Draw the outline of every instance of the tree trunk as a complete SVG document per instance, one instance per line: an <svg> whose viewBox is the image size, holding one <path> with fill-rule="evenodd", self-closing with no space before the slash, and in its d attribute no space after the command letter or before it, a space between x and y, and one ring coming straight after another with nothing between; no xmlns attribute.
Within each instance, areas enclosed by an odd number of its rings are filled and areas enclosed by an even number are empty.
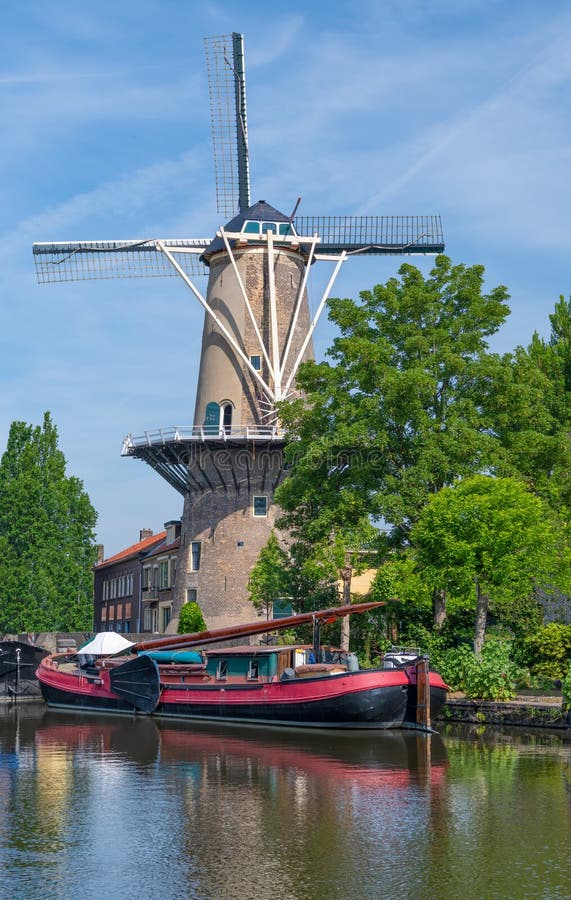
<svg viewBox="0 0 571 900"><path fill-rule="evenodd" d="M487 614L489 602L488 594L482 592L480 588L480 583L476 579L476 611L474 641L474 652L476 656L480 656L484 642L487 619Z"/></svg>
<svg viewBox="0 0 571 900"><path fill-rule="evenodd" d="M350 555L347 553L345 564L340 571L340 576L343 584L342 595L342 605L349 605L351 602L351 584L353 568L351 562ZM349 651L350 631L350 625L349 616L345 616L341 621L341 627L340 650Z"/></svg>
<svg viewBox="0 0 571 900"><path fill-rule="evenodd" d="M433 615L434 627L436 630L440 630L447 618L446 601L446 591L443 589L434 589L433 594Z"/></svg>

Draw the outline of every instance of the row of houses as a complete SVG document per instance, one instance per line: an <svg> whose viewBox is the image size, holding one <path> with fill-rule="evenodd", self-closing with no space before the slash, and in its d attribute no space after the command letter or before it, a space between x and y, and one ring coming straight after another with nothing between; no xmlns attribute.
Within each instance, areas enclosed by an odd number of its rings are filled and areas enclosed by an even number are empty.
<svg viewBox="0 0 571 900"><path fill-rule="evenodd" d="M177 555L180 544L181 520L173 520L165 523L164 530L155 535L151 529L142 529L137 542L105 560L101 544L98 549L98 559L94 569L94 625L95 631L168 633L172 614ZM201 542L193 542L191 550L191 572L189 578L192 583L192 574L200 570ZM187 588L187 601L198 601L197 588L191 586Z"/></svg>
<svg viewBox="0 0 571 900"><path fill-rule="evenodd" d="M139 541L105 560L103 546L98 547L98 560L94 568L94 628L95 632L106 631L161 634L168 633L173 611L173 597L178 553L181 537L181 520L173 520L165 523L164 530L155 535L151 529L141 529ZM194 541L191 547L189 572L187 576L186 600L200 603L198 584L202 549L200 541ZM352 593L364 598L370 589L376 570L367 570L352 578ZM291 614L291 604L275 600L273 618ZM342 587L341 582L338 586L341 595Z"/></svg>

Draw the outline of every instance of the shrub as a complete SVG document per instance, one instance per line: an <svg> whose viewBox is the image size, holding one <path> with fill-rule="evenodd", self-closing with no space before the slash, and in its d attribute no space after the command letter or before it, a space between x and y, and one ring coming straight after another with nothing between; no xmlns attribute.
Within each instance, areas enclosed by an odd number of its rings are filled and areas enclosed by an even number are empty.
<svg viewBox="0 0 571 900"><path fill-rule="evenodd" d="M529 666L532 675L541 676L551 679L564 679L569 671L569 658L571 654L571 624L550 623L536 630L534 634L528 636L520 645L520 656L523 663Z"/></svg>
<svg viewBox="0 0 571 900"><path fill-rule="evenodd" d="M206 630L206 625L201 611L199 605L195 602L188 602L183 605L180 613L178 627L178 634L185 634L197 632Z"/></svg>
<svg viewBox="0 0 571 900"><path fill-rule="evenodd" d="M563 706L566 711L571 710L571 666L566 676L562 682Z"/></svg>
<svg viewBox="0 0 571 900"><path fill-rule="evenodd" d="M452 690L463 690L470 699L508 700L515 696L515 683L519 673L517 667L510 658L511 643L505 641L501 642L492 641L485 643L480 657L476 657L472 651L466 646L450 649L443 652L437 666L443 678Z"/></svg>

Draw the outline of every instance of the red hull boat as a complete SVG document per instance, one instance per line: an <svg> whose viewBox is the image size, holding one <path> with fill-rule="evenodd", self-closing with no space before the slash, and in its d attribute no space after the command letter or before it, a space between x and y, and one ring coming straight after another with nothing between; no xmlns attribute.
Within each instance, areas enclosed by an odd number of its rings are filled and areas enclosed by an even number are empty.
<svg viewBox="0 0 571 900"><path fill-rule="evenodd" d="M64 655L45 657L37 673L43 696L51 707L131 714L136 712L170 718L228 721L311 728L378 729L407 727L430 728L430 722L417 684L419 668L411 664L400 668L359 670L355 655L315 645L274 645L227 647L188 653L189 648L237 636L245 636L313 621L319 624L346 615L374 608L381 604L361 604L289 617L285 620L253 623L235 628L152 640L133 645L130 657L110 657L91 660L91 666L80 665L76 656ZM436 714L442 706L448 689L438 674L426 671L425 685ZM187 648L182 654L176 647Z"/></svg>

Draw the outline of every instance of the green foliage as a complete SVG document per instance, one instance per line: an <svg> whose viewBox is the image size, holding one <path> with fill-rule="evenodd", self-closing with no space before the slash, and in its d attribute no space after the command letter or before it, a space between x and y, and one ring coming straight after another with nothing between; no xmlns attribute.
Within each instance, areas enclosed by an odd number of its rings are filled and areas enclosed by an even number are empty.
<svg viewBox="0 0 571 900"><path fill-rule="evenodd" d="M289 572L289 559L287 553L280 547L278 539L273 530L266 544L262 549L249 577L248 588L250 599L255 607L269 618L274 601L291 596L291 590Z"/></svg>
<svg viewBox="0 0 571 900"><path fill-rule="evenodd" d="M571 708L571 666L562 682L562 686L563 706L566 711L569 711Z"/></svg>
<svg viewBox="0 0 571 900"><path fill-rule="evenodd" d="M532 675L539 675L553 679L561 679L565 678L570 669L571 651L571 624L549 623L524 639L520 646L520 660L529 667Z"/></svg>
<svg viewBox="0 0 571 900"><path fill-rule="evenodd" d="M393 526L392 540L402 542L430 494L442 487L493 462L494 441L482 400L501 361L487 350L486 339L500 327L508 313L506 288L500 287L483 294L484 267L455 265L445 256L439 256L428 278L408 263L400 267L399 276L360 294L360 303L346 298L330 300L330 319L341 332L328 353L333 363L305 363L297 378L304 399L279 405L281 419L294 439L286 450L292 473L279 489L278 501L285 510L296 511L289 524L310 523L319 539L335 528L351 527L371 515L383 518Z"/></svg>
<svg viewBox="0 0 571 900"><path fill-rule="evenodd" d="M461 481L454 488L445 488L431 497L410 536L421 572L428 582L458 597L467 599L476 595L475 649L481 649L488 603L492 605L497 615L506 609L513 620L520 600L529 598L537 584L554 582L561 570L560 542L547 507L521 483L509 478L495 478L478 475Z"/></svg>
<svg viewBox="0 0 571 900"><path fill-rule="evenodd" d="M12 422L7 447L0 462L0 632L91 630L93 618L92 567L95 561L94 533L96 514L80 480L66 475L66 459L57 446L57 430L46 412L42 426L35 427L22 422Z"/></svg>
<svg viewBox="0 0 571 900"><path fill-rule="evenodd" d="M519 670L510 657L511 644L504 641L485 642L481 655L477 656L465 645L457 648L447 650L432 660L451 690L465 691L467 698L502 701L515 697L515 685Z"/></svg>
<svg viewBox="0 0 571 900"><path fill-rule="evenodd" d="M206 625L199 605L195 602L190 601L184 604L181 608L178 625L178 634L189 634L206 630Z"/></svg>
<svg viewBox="0 0 571 900"><path fill-rule="evenodd" d="M424 581L416 570L414 560L408 552L392 552L379 568L372 584L368 599L385 602L393 600L398 601L389 605L386 612L388 627L396 643L406 643L415 642L411 635L416 627L429 629L432 619L431 586Z"/></svg>

